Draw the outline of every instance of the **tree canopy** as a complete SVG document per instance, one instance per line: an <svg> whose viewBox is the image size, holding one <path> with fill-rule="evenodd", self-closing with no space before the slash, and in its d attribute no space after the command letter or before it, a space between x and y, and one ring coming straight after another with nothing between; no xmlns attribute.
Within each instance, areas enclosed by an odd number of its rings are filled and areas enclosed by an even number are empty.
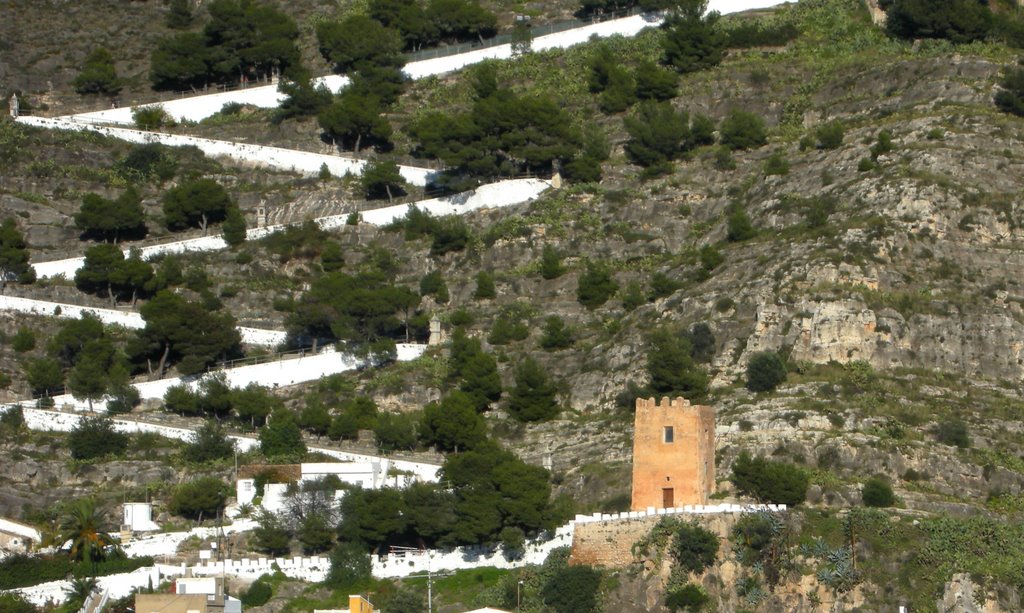
<svg viewBox="0 0 1024 613"><path fill-rule="evenodd" d="M8 282L15 281L23 283L31 283L35 278L35 274L29 263L29 255L28 244L13 218L8 217L0 225L0 294L5 289Z"/></svg>
<svg viewBox="0 0 1024 613"><path fill-rule="evenodd" d="M151 55L150 79L155 89L184 89L201 87L208 83L235 83L290 70L300 64L300 53L296 44L299 33L298 26L290 16L267 3L254 0L213 0L206 5L210 18L201 33L183 32L161 39Z"/></svg>
<svg viewBox="0 0 1024 613"><path fill-rule="evenodd" d="M385 108L379 98L351 88L346 88L325 108L318 114L318 122L326 137L340 146L358 153L365 146L369 145L381 150L388 150L391 145L392 128L384 114Z"/></svg>
<svg viewBox="0 0 1024 613"><path fill-rule="evenodd" d="M234 317L226 311L209 311L203 304L189 300L180 295L165 290L156 294L151 300L141 307L140 312L146 324L129 343L129 354L137 367L142 366L153 372L153 361L157 361L156 372L161 377L168 365L176 364L182 374L196 374L220 359L226 359L239 355L241 340Z"/></svg>
<svg viewBox="0 0 1024 613"><path fill-rule="evenodd" d="M420 157L443 160L447 169L439 182L456 190L475 185L477 181L524 172L550 172L555 162L567 162L575 156L581 145L581 135L563 109L547 97L521 96L492 84L477 89L478 95L470 111L449 115L431 111L405 129L418 143L413 153ZM487 75L488 66L477 67L484 78L478 78L478 84L486 84L492 75Z"/></svg>
<svg viewBox="0 0 1024 613"><path fill-rule="evenodd" d="M923 38L944 38L956 43L966 43L985 38L992 26L992 13L985 0L892 0L887 12L886 28L889 34L896 37L908 39Z"/></svg>
<svg viewBox="0 0 1024 613"><path fill-rule="evenodd" d="M662 26L665 33L663 40L663 62L681 73L695 72L716 66L722 61L727 41L727 36L716 27L719 15L715 12L706 14L707 0L684 0L678 8L670 14Z"/></svg>
<svg viewBox="0 0 1024 613"><path fill-rule="evenodd" d="M74 215L76 226L83 231L83 235L90 238L98 238L108 242L116 243L122 238L140 239L146 235L145 217L138 192L133 188L129 188L115 199L111 200L94 193L84 195L80 211Z"/></svg>
<svg viewBox="0 0 1024 613"><path fill-rule="evenodd" d="M210 223L223 220L234 205L225 188L213 179L204 178L186 182L169 190L164 194L163 203L164 222L168 229L177 231L192 227L199 227L205 232Z"/></svg>
<svg viewBox="0 0 1024 613"><path fill-rule="evenodd" d="M560 409L557 400L557 386L544 369L533 359L528 357L519 363L515 371L515 384L510 393L508 409L510 414L520 421L529 422L546 420L557 416Z"/></svg>
<svg viewBox="0 0 1024 613"><path fill-rule="evenodd" d="M397 339L409 336L409 317L420 302L420 296L408 288L390 284L378 271L364 271L352 276L339 270L317 278L299 299L292 314L287 318L291 343L298 346L343 340L348 341L355 346L368 346L379 339Z"/></svg>
<svg viewBox="0 0 1024 613"><path fill-rule="evenodd" d="M358 71L373 66L402 66L401 50L403 46L401 34L369 16L353 14L340 21L322 21L315 28L320 51L324 58L333 64L334 70L339 73Z"/></svg>
<svg viewBox="0 0 1024 613"><path fill-rule="evenodd" d="M79 94L94 94L115 95L121 90L121 82L117 74L113 57L107 49L100 47L90 52L86 58L80 71L72 83Z"/></svg>

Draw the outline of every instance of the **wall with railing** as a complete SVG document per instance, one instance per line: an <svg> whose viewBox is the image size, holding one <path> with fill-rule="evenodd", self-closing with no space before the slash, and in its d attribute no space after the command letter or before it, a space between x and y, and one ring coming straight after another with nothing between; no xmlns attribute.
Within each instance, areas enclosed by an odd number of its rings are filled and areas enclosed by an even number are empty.
<svg viewBox="0 0 1024 613"><path fill-rule="evenodd" d="M132 329L142 329L146 325L140 313L134 311L109 309L36 300L4 295L0 295L0 309L31 314L76 319L80 318L85 313L92 314L106 324L117 325ZM285 331L243 327L238 327L243 343L264 346L277 346L284 342L287 335Z"/></svg>
<svg viewBox="0 0 1024 613"><path fill-rule="evenodd" d="M30 116L18 116L17 122L43 128L93 132L135 143L158 143L170 146L193 146L212 157L223 157L260 167L268 167L309 176L317 176L325 165L334 176L343 176L347 174L360 175L367 160L266 146L247 144L181 135L110 127L78 118L49 118ZM435 173L434 169L405 166L399 166L399 170L404 179L412 185L424 186Z"/></svg>
<svg viewBox="0 0 1024 613"><path fill-rule="evenodd" d="M532 178L528 179L510 179L481 186L473 190L447 196L403 203L359 212L361 222L373 225L386 225L405 216L412 206L436 216L463 214L482 208L497 208L525 203L534 199L550 187L550 183L542 179ZM205 252L226 249L227 246L222 237L218 235L147 245L140 248L142 258L147 259L156 255L189 252ZM45 262L33 262L32 265L38 278L62 276L67 279L72 279L75 273L84 263L83 256ZM247 328L240 328L243 334L243 342L268 345L278 344L284 340L285 333ZM326 230L342 227L348 222L349 213L321 217L313 220ZM257 240L296 224L282 224L247 230L247 240ZM118 317L123 312L111 310L109 316L116 320L135 321L130 317ZM29 301L26 308L45 309L46 302ZM120 323L131 328L132 323ZM128 256L129 248L123 252ZM11 304L21 304L16 300Z"/></svg>
<svg viewBox="0 0 1024 613"><path fill-rule="evenodd" d="M298 357L287 359L282 358L271 362L247 365L210 372L201 376L175 377L132 384L138 391L142 400L163 398L170 387L181 384L195 390L203 379L220 374L231 387L245 387L250 384L273 388L314 381L323 377L356 369L364 362L349 354L340 353L332 347L324 347L317 353L298 353ZM71 394L62 394L49 397L54 407L71 411L105 411L107 399L95 400L90 404L87 400L78 400ZM426 345L408 344L397 344L397 361L409 361L420 357L426 349ZM20 403L25 406L35 406L36 400Z"/></svg>

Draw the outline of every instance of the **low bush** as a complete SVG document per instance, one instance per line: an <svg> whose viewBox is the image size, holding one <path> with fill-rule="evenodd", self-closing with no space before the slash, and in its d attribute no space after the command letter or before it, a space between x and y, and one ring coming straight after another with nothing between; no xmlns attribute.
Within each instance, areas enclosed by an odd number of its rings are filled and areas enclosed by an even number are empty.
<svg viewBox="0 0 1024 613"><path fill-rule="evenodd" d="M865 481L862 490L862 499L865 506L872 507L890 507L895 504L896 498L891 486L887 481L879 477L873 477Z"/></svg>
<svg viewBox="0 0 1024 613"><path fill-rule="evenodd" d="M761 352L752 356L748 363L746 375L747 380L746 387L752 392L764 392L773 390L787 379L787 373L785 365L776 352Z"/></svg>
<svg viewBox="0 0 1024 613"><path fill-rule="evenodd" d="M836 149L843 143L845 132L843 124L839 120L834 120L818 127L815 133L818 148L825 149Z"/></svg>
<svg viewBox="0 0 1024 613"><path fill-rule="evenodd" d="M959 418L953 417L945 420L939 423L935 431L936 436L939 442L963 449L970 447L970 439L968 429L966 423Z"/></svg>
<svg viewBox="0 0 1024 613"><path fill-rule="evenodd" d="M261 577L254 582L249 587L240 597L242 604L247 607L253 607L260 606L268 602L273 594L272 586Z"/></svg>
<svg viewBox="0 0 1024 613"><path fill-rule="evenodd" d="M783 46L798 37L800 33L798 28L791 23L770 23L746 22L728 30L726 34L726 48L738 49L756 47L762 47Z"/></svg>
<svg viewBox="0 0 1024 613"><path fill-rule="evenodd" d="M761 457L753 458L744 451L733 464L731 479L739 491L767 503L783 504L794 506L804 501L809 483L809 477L803 470L791 464L771 461Z"/></svg>

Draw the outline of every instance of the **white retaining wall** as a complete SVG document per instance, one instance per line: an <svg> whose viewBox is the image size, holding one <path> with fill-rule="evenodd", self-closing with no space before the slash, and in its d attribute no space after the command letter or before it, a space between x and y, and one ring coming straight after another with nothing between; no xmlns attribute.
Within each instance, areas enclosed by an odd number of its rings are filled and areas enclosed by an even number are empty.
<svg viewBox="0 0 1024 613"><path fill-rule="evenodd" d="M74 319L80 318L83 313L90 313L106 324L118 325L131 329L142 329L146 325L140 313L133 311L108 309L36 300L4 295L0 295L0 310L9 310L26 313ZM287 335L286 331L243 327L238 327L243 343L255 345L274 347L284 342ZM66 260L62 262L73 262L73 260Z"/></svg>
<svg viewBox="0 0 1024 613"><path fill-rule="evenodd" d="M348 173L359 175L367 160L266 146L239 143L188 136L102 126L66 118L49 118L33 116L19 116L16 121L37 127L78 131L89 131L135 143L159 143L170 146L194 146L210 157L223 157L260 167L268 167L315 177L325 164L334 176L343 176ZM399 166L399 170L404 179L412 185L423 186L434 173L432 169L408 166Z"/></svg>
<svg viewBox="0 0 1024 613"><path fill-rule="evenodd" d="M176 377L133 384L140 394L142 400L163 398L168 388L178 385L185 385L195 390L203 379L217 375L223 375L228 385L238 388L254 383L266 387L288 386L316 380L322 377L352 370L360 366L363 362L351 355L338 352L332 347L326 347L318 353L296 358L291 358L215 371L199 377ZM88 401L75 399L71 393L53 396L54 406L65 410L78 411L105 411L106 400L93 401L91 407ZM397 344L397 361L411 361L421 356L427 345L411 344ZM22 406L33 406L35 401L23 401Z"/></svg>
<svg viewBox="0 0 1024 613"><path fill-rule="evenodd" d="M418 480L428 482L436 482L440 465L432 463L398 459L355 453L334 449L310 446L309 451L332 457L343 462L369 463L378 464L381 476L393 471L401 471ZM34 430L68 432L74 428L84 416L76 412L66 412L46 410L23 406L23 412L27 428ZM174 427L121 417L111 419L116 430L127 433L153 433L166 438L183 441L191 441L194 433L192 429ZM258 446L259 442L256 437L231 435L239 451L247 451ZM383 486L395 486L402 485L392 475L379 482ZM0 412L6 411L7 407L0 407Z"/></svg>
<svg viewBox="0 0 1024 613"><path fill-rule="evenodd" d="M278 107L285 96L277 90L277 84L234 91L188 97L160 103L168 114L179 120L199 121L220 111L224 104L234 102L264 108ZM663 20L659 14L647 14L616 19L538 37L532 41L532 48L539 51L573 46L588 41L591 37L634 36L645 28L660 25ZM460 54L412 62L404 66L404 72L412 79L451 72L488 59L507 59L512 57L511 46L506 44L470 51ZM710 0L708 10L727 14L780 5L779 0ZM130 125L134 122L131 115L133 107L124 107L68 116L83 121ZM337 91L348 84L348 77L331 75L314 80L315 85L323 84L332 91Z"/></svg>
<svg viewBox="0 0 1024 613"><path fill-rule="evenodd" d="M462 214L482 208L498 208L526 203L534 199L550 187L550 182L539 179L512 179L485 185L473 190L449 196L418 201L414 203L391 206L360 212L362 222L374 225L386 225L405 216L410 207L414 206L435 216ZM181 253L190 251L203 252L226 249L227 245L221 235L181 240L146 246L140 249L143 260L162 254ZM84 257L32 263L38 278L61 276L71 280L84 263ZM294 224L281 224L247 230L247 240L257 240L301 222ZM320 217L314 220L325 230L343 227L347 222L349 214ZM279 344L283 339L285 333L279 332L280 340L266 344ZM243 341L257 344L265 344L256 340L245 340L243 331ZM257 339L255 329L247 329ZM129 250L124 250L125 255L129 255Z"/></svg>
<svg viewBox="0 0 1024 613"><path fill-rule="evenodd" d="M496 548L478 547L463 547L450 550L429 550L371 556L372 575L379 578L398 578L429 571L453 570L483 567L495 567L505 569L515 568L527 565L543 563L554 548L571 546L574 523L570 523L556 530L552 538L547 540L528 540L522 551L507 552L500 545Z"/></svg>

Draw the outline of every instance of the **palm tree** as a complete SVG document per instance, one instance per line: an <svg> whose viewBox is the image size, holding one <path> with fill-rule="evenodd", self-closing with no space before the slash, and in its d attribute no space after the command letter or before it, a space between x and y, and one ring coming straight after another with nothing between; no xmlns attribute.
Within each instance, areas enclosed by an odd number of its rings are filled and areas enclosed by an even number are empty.
<svg viewBox="0 0 1024 613"><path fill-rule="evenodd" d="M109 548L118 546L110 534L103 530L105 521L92 498L85 498L75 501L67 511L61 522L59 543L66 543L70 541L70 555L74 560L98 561L104 558Z"/></svg>
<svg viewBox="0 0 1024 613"><path fill-rule="evenodd" d="M76 577L71 580L70 586L65 591L71 602L76 603L80 605L85 603L88 598L98 587L98 583L95 577Z"/></svg>

